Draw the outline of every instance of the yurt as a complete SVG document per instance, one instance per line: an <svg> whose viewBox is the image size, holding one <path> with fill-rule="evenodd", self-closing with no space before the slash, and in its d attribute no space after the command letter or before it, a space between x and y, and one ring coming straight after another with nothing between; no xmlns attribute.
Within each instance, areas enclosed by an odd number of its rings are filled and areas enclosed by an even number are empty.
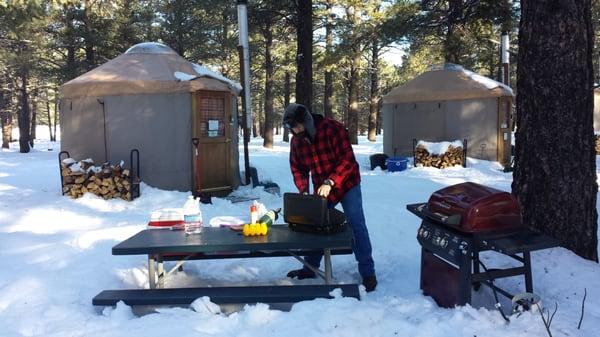
<svg viewBox="0 0 600 337"><path fill-rule="evenodd" d="M159 189L201 192L217 195L226 194L241 184L239 174L236 99L241 90L240 86L217 73L186 60L170 48L160 43L142 43L134 46L118 57L60 86L61 148L76 160L91 158L96 163L124 161L129 167L131 150L139 150L139 164L141 181Z"/></svg>
<svg viewBox="0 0 600 337"><path fill-rule="evenodd" d="M514 94L508 86L453 64L446 64L435 66L404 84L393 89L383 97L384 131L384 153L389 156L413 156L413 139L434 142L442 141L467 140L467 155L471 157L500 162L504 165L510 164L511 148L511 111Z"/></svg>

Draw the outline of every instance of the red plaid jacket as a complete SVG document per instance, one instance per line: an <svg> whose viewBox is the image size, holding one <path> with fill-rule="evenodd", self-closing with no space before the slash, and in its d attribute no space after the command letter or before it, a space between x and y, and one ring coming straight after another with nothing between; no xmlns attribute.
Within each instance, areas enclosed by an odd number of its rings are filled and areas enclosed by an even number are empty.
<svg viewBox="0 0 600 337"><path fill-rule="evenodd" d="M312 143L306 138L293 136L290 145L290 165L295 184L301 194L309 191L308 184L309 172L312 176L314 194L327 178L334 180L334 185L328 197L328 202L337 204L350 189L360 183L360 177L359 166L355 158L349 139L348 133L343 125L329 118L325 118L320 115L313 115L316 129L316 134Z"/></svg>

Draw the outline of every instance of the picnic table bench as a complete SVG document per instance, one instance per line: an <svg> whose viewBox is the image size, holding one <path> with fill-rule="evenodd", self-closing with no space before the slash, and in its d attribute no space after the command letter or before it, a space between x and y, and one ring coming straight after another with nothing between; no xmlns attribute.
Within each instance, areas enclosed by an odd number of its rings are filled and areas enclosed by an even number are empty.
<svg viewBox="0 0 600 337"><path fill-rule="evenodd" d="M219 304L246 303L283 303L296 302L318 298L332 298L331 291L339 287L342 296L359 298L358 284L333 284L331 255L351 254L352 233L350 229L331 235L319 235L295 232L284 225L275 225L270 227L267 235L246 237L227 228L204 228L201 234L186 235L182 230L148 229L140 232L112 248L112 255L147 255L148 261L149 285L150 289L135 289L105 290L93 298L93 305L110 306L122 301L129 305L180 305L189 304L199 297L208 296L212 302ZM165 288L165 278L170 274L180 269L184 261L214 259L271 257L292 256L315 271L324 280L324 284L298 285L284 285L208 287L188 288ZM322 253L324 257L324 270L316 269L306 264L302 256ZM165 272L164 261L178 261L170 271Z"/></svg>

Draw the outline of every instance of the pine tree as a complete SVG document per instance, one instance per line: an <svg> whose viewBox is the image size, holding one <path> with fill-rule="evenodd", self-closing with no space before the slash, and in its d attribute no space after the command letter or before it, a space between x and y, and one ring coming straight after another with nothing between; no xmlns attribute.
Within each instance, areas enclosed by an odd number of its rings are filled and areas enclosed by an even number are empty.
<svg viewBox="0 0 600 337"><path fill-rule="evenodd" d="M313 111L313 94L312 90L313 80L313 72L312 68L313 54L313 49L312 0L297 0L296 3L297 50L296 55L297 72L296 73L296 89L295 94L297 103L305 105L311 111Z"/></svg>
<svg viewBox="0 0 600 337"><path fill-rule="evenodd" d="M559 240L563 246L588 259L598 261L597 216L596 202L598 190L596 170L596 157L593 124L593 74L592 61L593 35L590 0L573 1L523 0L521 4L521 19L519 31L517 114L516 146L513 190L521 206L524 223Z"/></svg>
<svg viewBox="0 0 600 337"><path fill-rule="evenodd" d="M31 74L34 68L39 62L38 40L41 35L42 27L39 22L44 16L44 7L38 2L32 1L30 2L16 2L0 7L0 31L4 32L1 43L5 52L7 71L12 73L8 76L18 78L18 109L17 116L19 131L19 148L21 153L28 153L30 149L31 126L30 105L29 99L30 93L29 83Z"/></svg>

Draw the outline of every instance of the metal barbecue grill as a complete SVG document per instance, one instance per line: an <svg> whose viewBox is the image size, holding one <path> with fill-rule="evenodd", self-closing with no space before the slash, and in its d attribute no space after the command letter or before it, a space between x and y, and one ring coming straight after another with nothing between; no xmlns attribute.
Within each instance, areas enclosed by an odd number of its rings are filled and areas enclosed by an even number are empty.
<svg viewBox="0 0 600 337"><path fill-rule="evenodd" d="M471 303L472 289L478 290L480 285L487 286L512 300L512 294L494 284L494 280L508 277L523 276L525 281L525 292L533 293L530 252L557 246L557 241L544 235L526 229L521 220L519 205L514 197L509 193L474 183L468 182L447 187L433 193L427 203L410 204L406 206L408 210L423 220L417 234L417 239L422 247L420 287L425 295L432 296L441 307L450 307ZM517 262L518 266L502 269L487 269L479 259L479 254L484 251L493 251L510 257Z"/></svg>

